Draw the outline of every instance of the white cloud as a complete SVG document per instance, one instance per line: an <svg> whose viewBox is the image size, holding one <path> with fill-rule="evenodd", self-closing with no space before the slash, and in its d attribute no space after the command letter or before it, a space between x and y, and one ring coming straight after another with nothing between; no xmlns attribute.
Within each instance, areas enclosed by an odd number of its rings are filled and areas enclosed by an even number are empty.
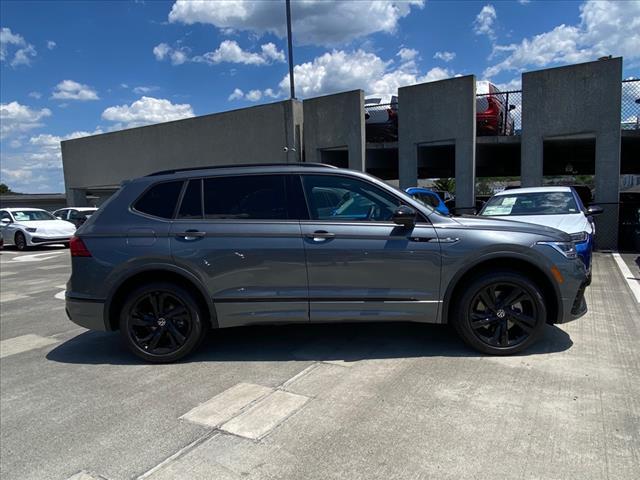
<svg viewBox="0 0 640 480"><path fill-rule="evenodd" d="M627 68L631 66L637 66L640 58L640 2L635 1L625 2L604 2L589 0L580 6L580 23L576 25L559 25L552 30L523 40L518 44L495 46L492 58L502 53L509 53L505 59L485 70L484 75L490 77L504 71L522 71L529 67L540 67L593 60L605 55L624 56Z"/></svg>
<svg viewBox="0 0 640 480"><path fill-rule="evenodd" d="M166 58L170 60L173 65L179 65L185 63L188 59L188 52L181 48L177 49L172 47L165 43L160 43L153 48L153 53L157 61L161 61Z"/></svg>
<svg viewBox="0 0 640 480"><path fill-rule="evenodd" d="M443 51L439 51L434 54L433 58L435 59L439 59L445 62L449 62L455 59L456 55L456 53L455 52Z"/></svg>
<svg viewBox="0 0 640 480"><path fill-rule="evenodd" d="M518 3L522 5L525 5L530 3L530 0L518 0Z"/></svg>
<svg viewBox="0 0 640 480"><path fill-rule="evenodd" d="M59 100L76 100L83 101L98 100L99 98L97 92L87 85L71 80L62 80L55 88L51 98Z"/></svg>
<svg viewBox="0 0 640 480"><path fill-rule="evenodd" d="M263 91L256 89L251 90L246 93L242 90L236 87L233 92L229 95L228 99L229 101L240 100L244 99L245 100L253 102L256 102L262 99L270 98L274 99L280 97L280 93L276 92L272 89L268 88Z"/></svg>
<svg viewBox="0 0 640 480"><path fill-rule="evenodd" d="M231 101L242 99L244 96L244 91L238 88L235 88L233 92L229 95L228 100Z"/></svg>
<svg viewBox="0 0 640 480"><path fill-rule="evenodd" d="M143 96L138 100L134 101L131 105L122 105L109 107L103 111L102 118L112 122L117 122L114 128L127 128L182 119L195 116L192 107L188 104L173 104L170 100Z"/></svg>
<svg viewBox="0 0 640 480"><path fill-rule="evenodd" d="M246 94L245 98L251 102L255 102L259 101L262 97L262 93L260 90L254 89L256 90L251 90Z"/></svg>
<svg viewBox="0 0 640 480"><path fill-rule="evenodd" d="M474 31L477 35L486 35L493 40L495 37L494 27L494 23L497 18L496 9L490 4L486 4L481 10L476 17L473 25Z"/></svg>
<svg viewBox="0 0 640 480"><path fill-rule="evenodd" d="M55 41L50 40L48 41L47 42L47 47L49 50L53 50L57 45Z"/></svg>
<svg viewBox="0 0 640 480"><path fill-rule="evenodd" d="M15 101L5 104L0 104L0 139L4 139L11 135L28 131L43 126L41 120L51 115L51 110L44 108L39 110L30 108Z"/></svg>
<svg viewBox="0 0 640 480"><path fill-rule="evenodd" d="M410 14L412 7L422 8L425 0L368 0L339 2L322 0L307 0L303 2L292 2L292 19L295 43L302 45L315 45L336 46L377 32L394 33L397 29L399 20ZM242 0L221 0L217 1L197 0L176 0L169 15L169 21L191 25L197 23L211 24L227 33L235 30L248 31L259 35L270 33L282 38L286 35L285 9L282 2Z"/></svg>
<svg viewBox="0 0 640 480"><path fill-rule="evenodd" d="M142 95L150 93L156 91L160 89L160 87L151 85L152 86L139 86L132 88L132 92L138 95ZM123 87L126 88L128 87Z"/></svg>
<svg viewBox="0 0 640 480"><path fill-rule="evenodd" d="M406 48L401 48L397 54L403 62L410 61L414 60L418 58L418 51L414 49Z"/></svg>
<svg viewBox="0 0 640 480"><path fill-rule="evenodd" d="M28 96L35 99L39 99L43 96L42 95L40 92L36 91L31 91L33 92L29 92Z"/></svg>
<svg viewBox="0 0 640 480"><path fill-rule="evenodd" d="M368 93L392 93L402 86L443 79L454 75L451 71L437 67L421 74L414 60L406 61L396 66L393 60L386 61L374 54L359 50L348 52L341 50L334 50L317 57L313 61L294 66L294 72L296 91L302 97L308 97L355 89L363 89ZM279 84L280 92L288 92L289 84L288 73Z"/></svg>
<svg viewBox="0 0 640 480"><path fill-rule="evenodd" d="M4 62L9 61L9 64L13 67L21 65L31 65L31 58L36 56L37 52L33 45L29 44L20 34L14 34L9 28L3 27L0 30L0 61ZM11 54L14 49L13 56L10 61Z"/></svg>
<svg viewBox="0 0 640 480"><path fill-rule="evenodd" d="M175 48L165 43L162 43L153 48L154 57L159 61L169 59L173 65L179 65L189 61L191 62L212 64L227 63L233 63L259 66L266 65L276 62L285 62L285 57L284 52L280 50L271 42L261 45L259 52L252 52L242 49L238 43L234 40L223 40L216 50L199 55L190 57L190 50L184 47Z"/></svg>

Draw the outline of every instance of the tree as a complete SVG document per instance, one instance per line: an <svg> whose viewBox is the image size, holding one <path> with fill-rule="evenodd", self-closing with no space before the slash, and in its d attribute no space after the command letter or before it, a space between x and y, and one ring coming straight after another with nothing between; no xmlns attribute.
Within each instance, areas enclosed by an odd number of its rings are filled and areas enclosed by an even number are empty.
<svg viewBox="0 0 640 480"><path fill-rule="evenodd" d="M0 183L0 195L9 194L15 193L5 184L4 183Z"/></svg>
<svg viewBox="0 0 640 480"><path fill-rule="evenodd" d="M440 178L433 183L433 189L436 190L446 191L453 194L455 191L455 178Z"/></svg>

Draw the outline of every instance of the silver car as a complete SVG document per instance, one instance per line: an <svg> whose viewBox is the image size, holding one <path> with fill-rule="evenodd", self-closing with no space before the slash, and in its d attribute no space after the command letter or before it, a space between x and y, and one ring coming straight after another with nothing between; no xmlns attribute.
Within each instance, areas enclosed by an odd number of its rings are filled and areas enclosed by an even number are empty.
<svg viewBox="0 0 640 480"><path fill-rule="evenodd" d="M151 362L172 362L195 350L210 329L260 324L400 321L453 324L465 343L486 354L510 354L526 348L539 338L546 323L563 323L585 314L586 271L568 234L553 229L500 219L444 216L402 192L365 173L312 164L269 164L166 171L126 182L112 198L78 230L71 242L72 274L67 286L66 309L71 321L89 329L119 331L132 352Z"/></svg>

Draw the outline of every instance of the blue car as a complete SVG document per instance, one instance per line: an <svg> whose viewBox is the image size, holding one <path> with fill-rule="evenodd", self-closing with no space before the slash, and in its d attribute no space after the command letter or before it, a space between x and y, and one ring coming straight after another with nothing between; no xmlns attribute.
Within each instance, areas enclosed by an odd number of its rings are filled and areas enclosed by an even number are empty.
<svg viewBox="0 0 640 480"><path fill-rule="evenodd" d="M439 196L438 194L428 189L420 187L411 187L406 189L406 193L415 199L426 205L431 207L440 213L449 216L450 212L444 202Z"/></svg>

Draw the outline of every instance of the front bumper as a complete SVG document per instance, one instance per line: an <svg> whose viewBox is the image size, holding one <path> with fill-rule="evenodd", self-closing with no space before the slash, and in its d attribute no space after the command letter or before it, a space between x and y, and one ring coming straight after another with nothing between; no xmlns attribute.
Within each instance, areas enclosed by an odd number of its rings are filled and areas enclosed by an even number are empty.
<svg viewBox="0 0 640 480"><path fill-rule="evenodd" d="M67 243L71 240L71 236L61 236L51 237L35 236L31 236L28 240L29 245L39 245L52 244Z"/></svg>
<svg viewBox="0 0 640 480"><path fill-rule="evenodd" d="M91 330L108 331L104 319L104 301L91 300L68 297L65 298L66 304L66 314L71 321L80 326Z"/></svg>
<svg viewBox="0 0 640 480"><path fill-rule="evenodd" d="M561 313L555 323L566 323L577 319L583 316L587 311L587 306L584 294L587 287L590 284L591 276L582 260L579 257L572 262L568 262L563 266L558 266L564 280L559 284L561 297Z"/></svg>

